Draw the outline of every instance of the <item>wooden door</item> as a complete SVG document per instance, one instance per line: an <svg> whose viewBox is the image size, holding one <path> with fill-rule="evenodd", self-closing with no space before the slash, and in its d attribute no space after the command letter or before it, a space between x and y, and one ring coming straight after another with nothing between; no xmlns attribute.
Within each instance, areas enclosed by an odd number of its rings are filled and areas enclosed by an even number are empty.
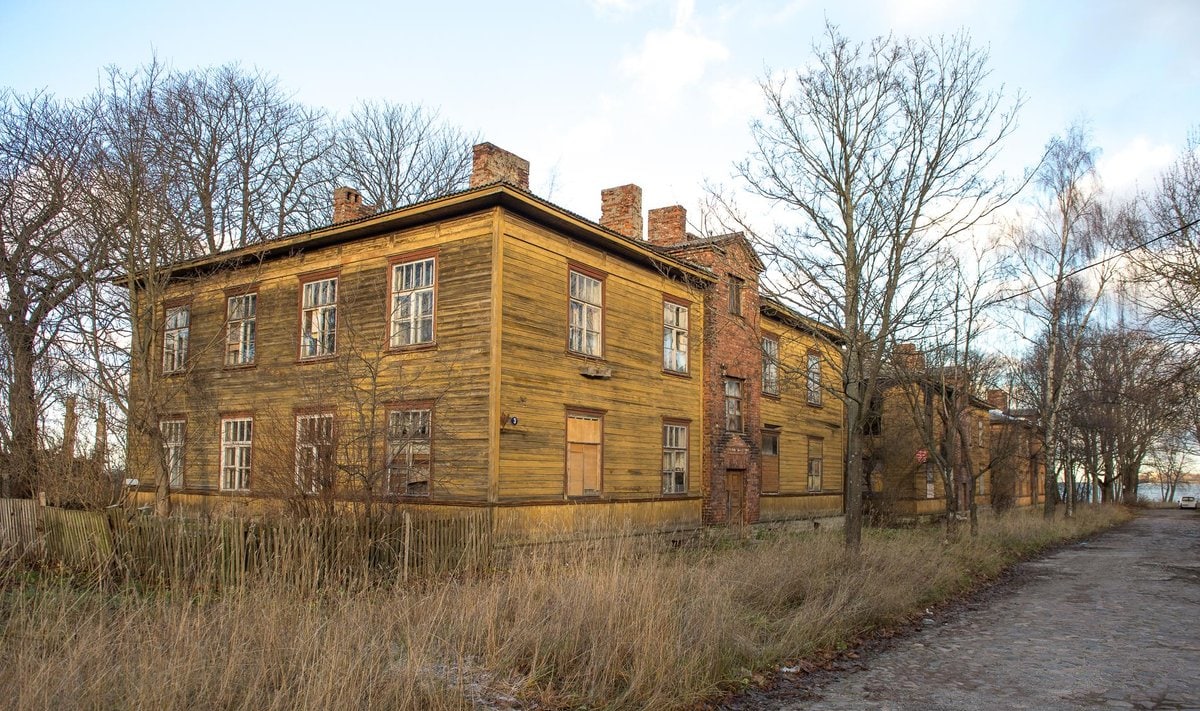
<svg viewBox="0 0 1200 711"><path fill-rule="evenodd" d="M740 526L744 521L744 477L742 471L727 470L725 479L726 489L726 521L729 526Z"/></svg>

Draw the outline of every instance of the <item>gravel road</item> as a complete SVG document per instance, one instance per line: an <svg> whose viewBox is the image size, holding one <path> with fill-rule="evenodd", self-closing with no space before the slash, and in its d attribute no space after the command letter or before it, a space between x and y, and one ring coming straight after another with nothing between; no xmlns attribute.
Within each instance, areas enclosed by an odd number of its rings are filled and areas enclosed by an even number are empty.
<svg viewBox="0 0 1200 711"><path fill-rule="evenodd" d="M956 709L1200 709L1200 512L1175 510L1149 510L1125 526L1017 567L1015 581L937 619L926 619L923 628L880 651L867 653L848 670L826 677L784 681L777 688L732 699L727 708L930 711Z"/></svg>

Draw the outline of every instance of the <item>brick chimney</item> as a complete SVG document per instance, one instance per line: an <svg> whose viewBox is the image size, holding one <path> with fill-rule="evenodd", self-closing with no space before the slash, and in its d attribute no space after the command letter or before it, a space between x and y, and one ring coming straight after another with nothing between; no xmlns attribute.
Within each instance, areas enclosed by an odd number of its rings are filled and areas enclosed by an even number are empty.
<svg viewBox="0 0 1200 711"><path fill-rule="evenodd" d="M336 187L333 196L333 223L337 224L369 216L376 212L376 206L365 204L359 191L347 186Z"/></svg>
<svg viewBox="0 0 1200 711"><path fill-rule="evenodd" d="M893 362L896 368L906 371L913 372L920 372L925 370L926 366L924 353L918 349L914 343L901 343L896 345L893 351Z"/></svg>
<svg viewBox="0 0 1200 711"><path fill-rule="evenodd" d="M638 240L643 239L642 196L642 188L632 184L601 190L601 211L600 224L605 227L627 237Z"/></svg>
<svg viewBox="0 0 1200 711"><path fill-rule="evenodd" d="M529 161L490 143L482 143L473 146L473 162L470 183L471 188L502 181L527 191L529 187Z"/></svg>
<svg viewBox="0 0 1200 711"><path fill-rule="evenodd" d="M989 389L987 392L987 400L992 409L999 410L1003 412L1007 412L1009 408L1009 398L1007 392L1001 389Z"/></svg>
<svg viewBox="0 0 1200 711"><path fill-rule="evenodd" d="M648 240L656 245L667 246L678 244L687 240L686 225L686 210L682 206L677 205L648 210Z"/></svg>

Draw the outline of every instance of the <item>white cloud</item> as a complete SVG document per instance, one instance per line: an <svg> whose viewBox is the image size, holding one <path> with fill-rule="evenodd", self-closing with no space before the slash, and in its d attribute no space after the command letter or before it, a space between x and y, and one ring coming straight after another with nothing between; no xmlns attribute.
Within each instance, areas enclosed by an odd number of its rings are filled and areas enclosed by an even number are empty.
<svg viewBox="0 0 1200 711"><path fill-rule="evenodd" d="M1149 188L1155 177L1176 158L1176 148L1168 144L1154 144L1147 137L1138 135L1117 150L1104 152L1097 162L1097 170L1109 192L1118 195L1126 195L1139 188L1144 189Z"/></svg>
<svg viewBox="0 0 1200 711"><path fill-rule="evenodd" d="M745 126L751 117L760 114L763 106L763 92L757 81L745 77L717 81L711 84L709 91L709 97L712 103L711 123L719 127L730 127Z"/></svg>
<svg viewBox="0 0 1200 711"><path fill-rule="evenodd" d="M723 44L704 35L693 16L694 7L691 0L682 0L676 4L673 26L667 30L653 30L647 33L640 48L622 59L620 65L622 71L632 78L643 103L648 103L650 108L667 109L674 107L685 89L699 83L712 63L723 61L729 57L729 51Z"/></svg>

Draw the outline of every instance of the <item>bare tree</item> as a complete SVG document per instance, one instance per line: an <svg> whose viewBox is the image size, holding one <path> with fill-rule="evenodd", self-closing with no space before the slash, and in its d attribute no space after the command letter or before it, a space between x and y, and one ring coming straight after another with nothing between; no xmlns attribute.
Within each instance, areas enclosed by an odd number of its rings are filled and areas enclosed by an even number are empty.
<svg viewBox="0 0 1200 711"><path fill-rule="evenodd" d="M387 210L450 193L466 186L471 173L472 147L476 138L441 120L437 112L419 105L369 101L361 103L336 126L337 141L330 156L331 172L340 182L355 186L380 210Z"/></svg>
<svg viewBox="0 0 1200 711"><path fill-rule="evenodd" d="M751 192L785 209L794 222L768 238L757 237L768 265L769 290L800 311L833 325L844 342L840 392L847 415L846 544L855 551L860 545L864 480L862 432L888 343L919 332L930 317L931 304L925 297L937 277L937 256L950 239L964 235L1011 198L1000 180L986 177L1002 141L1011 132L1019 99L1007 105L1002 91L988 89L987 52L974 47L965 35L927 40L879 38L865 44L852 43L833 26L827 26L825 45L815 47L814 63L786 78L770 78L762 82L767 117L751 125L755 148L737 170Z"/></svg>
<svg viewBox="0 0 1200 711"><path fill-rule="evenodd" d="M12 476L30 486L36 479L40 451L39 420L49 391L37 383L52 367L63 310L77 290L89 280L105 244L92 238L83 227L99 146L94 112L90 106L63 103L45 94L18 96L0 92L0 312L0 325L8 414L7 442L12 456L9 466L3 467L3 496L11 494Z"/></svg>

